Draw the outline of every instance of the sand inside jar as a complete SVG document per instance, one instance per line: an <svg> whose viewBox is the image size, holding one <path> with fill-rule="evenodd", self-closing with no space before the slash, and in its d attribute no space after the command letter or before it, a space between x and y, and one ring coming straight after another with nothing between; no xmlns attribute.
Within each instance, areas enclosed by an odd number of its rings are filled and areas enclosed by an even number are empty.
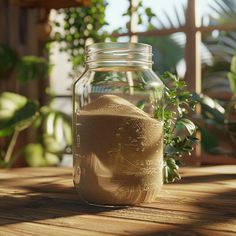
<svg viewBox="0 0 236 236"><path fill-rule="evenodd" d="M150 117L149 115L126 100L114 95L105 95L98 98L83 108L77 117L77 131L80 141L78 148L79 157L76 162L78 166L80 175L78 184L76 187L80 194L82 199L90 203L102 205L133 205L144 202L149 202L154 200L161 188L162 184L163 152L163 128L162 123Z"/></svg>

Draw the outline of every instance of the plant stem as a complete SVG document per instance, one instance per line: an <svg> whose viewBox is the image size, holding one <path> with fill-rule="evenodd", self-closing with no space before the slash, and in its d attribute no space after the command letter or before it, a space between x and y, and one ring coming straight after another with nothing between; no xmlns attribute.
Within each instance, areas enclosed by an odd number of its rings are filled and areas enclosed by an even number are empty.
<svg viewBox="0 0 236 236"><path fill-rule="evenodd" d="M14 148L15 145L19 134L19 131L17 130L15 130L12 137L9 145L4 159L5 163L8 163L11 159L11 158Z"/></svg>
<svg viewBox="0 0 236 236"><path fill-rule="evenodd" d="M7 163L6 168L6 169L10 169L15 162L20 156L23 152L23 149L19 149L21 150L18 150L16 154L12 156L11 160Z"/></svg>

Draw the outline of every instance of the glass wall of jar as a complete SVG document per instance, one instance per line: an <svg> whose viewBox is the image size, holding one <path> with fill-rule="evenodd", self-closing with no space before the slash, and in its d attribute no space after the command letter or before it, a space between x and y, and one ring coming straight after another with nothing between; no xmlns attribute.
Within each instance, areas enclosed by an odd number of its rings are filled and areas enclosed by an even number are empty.
<svg viewBox="0 0 236 236"><path fill-rule="evenodd" d="M152 71L152 49L150 45L134 43L98 43L86 47L85 59L85 73L74 83L73 106L73 118L74 140L73 150L74 172L74 184L82 199L89 204L113 206L122 205L135 205L140 203L154 201L162 185L163 151L163 133L162 110L163 84L156 74Z"/></svg>

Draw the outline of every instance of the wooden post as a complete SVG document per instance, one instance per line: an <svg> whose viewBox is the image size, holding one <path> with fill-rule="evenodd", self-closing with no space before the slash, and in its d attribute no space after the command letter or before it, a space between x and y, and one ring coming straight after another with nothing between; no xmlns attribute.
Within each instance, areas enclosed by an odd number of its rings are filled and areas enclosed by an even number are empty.
<svg viewBox="0 0 236 236"><path fill-rule="evenodd" d="M201 33L202 32L198 31L198 27L200 27L200 17L198 17L197 6L197 4L198 0L189 0L188 2L186 14L186 40L185 57L187 69L185 78L188 86L191 91L195 91L199 93L201 92L201 60L200 53L201 47L200 49L201 43Z"/></svg>
<svg viewBox="0 0 236 236"><path fill-rule="evenodd" d="M131 42L137 43L138 41L138 36L133 34L137 30L138 20L138 16L137 9L139 2L139 0L130 0L131 15L130 16L129 32L131 33L130 39L130 43Z"/></svg>
<svg viewBox="0 0 236 236"><path fill-rule="evenodd" d="M194 91L201 94L201 32L197 30L201 23L198 15L198 11L197 6L198 0L188 0L186 15L186 39L185 58L187 71L186 72L185 79L188 87L190 91ZM190 160L188 164L197 165L201 165L201 146L197 145L195 150L194 157ZM200 114L200 106L196 106L196 113ZM197 133L197 138L201 139L200 133Z"/></svg>

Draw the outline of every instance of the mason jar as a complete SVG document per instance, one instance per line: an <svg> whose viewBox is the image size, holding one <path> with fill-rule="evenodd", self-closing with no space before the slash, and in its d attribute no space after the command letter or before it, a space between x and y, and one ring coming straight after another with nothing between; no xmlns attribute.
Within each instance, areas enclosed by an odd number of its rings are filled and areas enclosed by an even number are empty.
<svg viewBox="0 0 236 236"><path fill-rule="evenodd" d="M162 103L164 86L160 79L152 70L152 47L146 44L134 43L97 43L86 47L85 52L85 72L74 82L73 93L73 164L74 168L73 175L74 186L84 202L95 205L111 206L134 205L155 200L163 184L163 136Z"/></svg>

